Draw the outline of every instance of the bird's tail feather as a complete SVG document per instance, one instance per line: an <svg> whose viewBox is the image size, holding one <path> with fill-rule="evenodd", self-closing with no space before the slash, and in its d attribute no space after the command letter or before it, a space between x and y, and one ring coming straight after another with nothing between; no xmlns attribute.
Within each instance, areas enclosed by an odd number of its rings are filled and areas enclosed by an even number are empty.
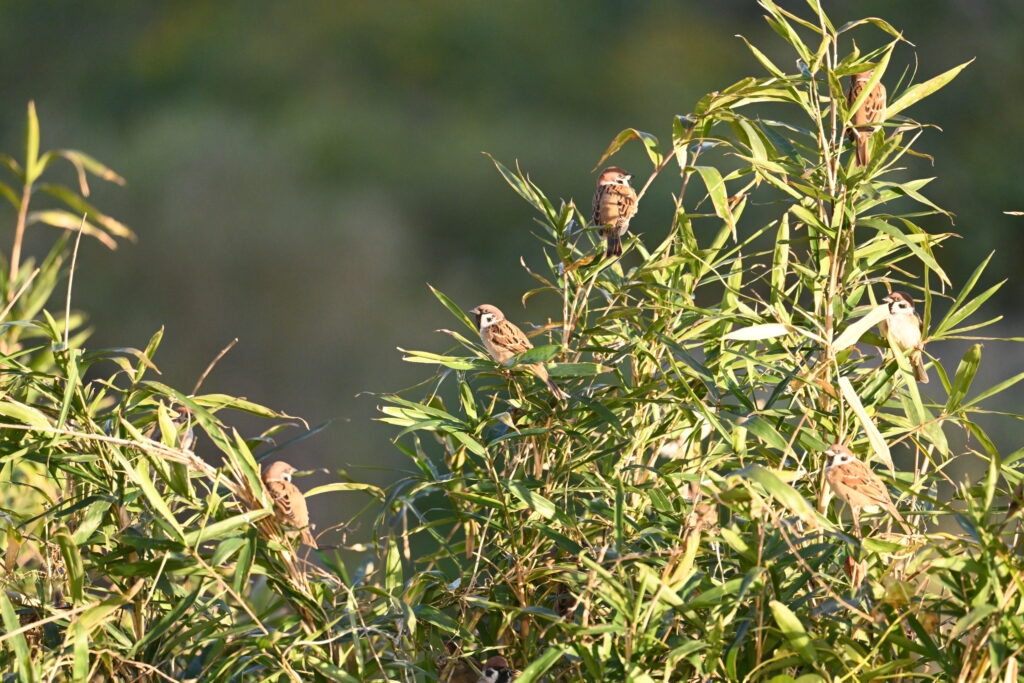
<svg viewBox="0 0 1024 683"><path fill-rule="evenodd" d="M868 147L870 136L865 132L859 130L856 134L856 153L857 165L863 167L867 166L868 162Z"/></svg>
<svg viewBox="0 0 1024 683"><path fill-rule="evenodd" d="M911 361L916 381L927 384L929 380L926 369L920 351L918 351L912 354Z"/></svg>
<svg viewBox="0 0 1024 683"><path fill-rule="evenodd" d="M607 243L606 258L611 258L622 255L623 251L620 237L616 235L609 235L607 238Z"/></svg>

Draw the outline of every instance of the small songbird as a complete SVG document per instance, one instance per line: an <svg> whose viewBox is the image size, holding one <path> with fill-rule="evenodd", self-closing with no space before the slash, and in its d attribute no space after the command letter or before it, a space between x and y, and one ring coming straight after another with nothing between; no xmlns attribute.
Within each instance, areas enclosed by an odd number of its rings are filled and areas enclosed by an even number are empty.
<svg viewBox="0 0 1024 683"><path fill-rule="evenodd" d="M856 530L860 529L859 514L862 509L873 509L882 508L889 512L910 534L912 531L893 503L887 488L869 466L857 459L847 447L839 444L832 444L825 452L830 458L825 468L825 475L828 485L836 495L850 506Z"/></svg>
<svg viewBox="0 0 1024 683"><path fill-rule="evenodd" d="M923 360L922 321L915 311L913 301L906 293L895 291L884 298L883 302L887 304L889 309L886 318L879 323L879 329L882 336L887 338L891 336L893 342L904 352L909 352L909 359L912 366L915 378L918 382L928 383L928 377Z"/></svg>
<svg viewBox="0 0 1024 683"><path fill-rule="evenodd" d="M309 517L306 500L303 494L291 481L292 475L296 469L284 461L277 461L264 470L262 477L264 483L274 503L277 518L285 526L298 529L301 536L302 542L316 549L318 545L309 528Z"/></svg>
<svg viewBox="0 0 1024 683"><path fill-rule="evenodd" d="M502 656L493 656L486 661L480 677L476 683L508 683L516 677L516 671L512 670L507 659Z"/></svg>
<svg viewBox="0 0 1024 683"><path fill-rule="evenodd" d="M505 319L504 314L495 306L485 304L468 311L473 315L484 346L493 359L501 365L507 365L516 355L531 349L533 345L526 336L517 326ZM565 401L569 396L554 383L543 364L537 363L528 366L531 371L546 384L558 401Z"/></svg>
<svg viewBox="0 0 1024 683"><path fill-rule="evenodd" d="M879 127L870 125L880 123L885 119L886 99L886 90L882 83L878 82L864 100L862 104L852 116L849 132L850 140L856 144L856 163L860 166L866 166L868 162L868 146L871 135ZM851 107L863 91L874 72L870 70L852 76L847 96L847 105Z"/></svg>
<svg viewBox="0 0 1024 683"><path fill-rule="evenodd" d="M597 186L593 200L593 224L603 226L602 233L607 239L606 258L622 255L621 239L628 230L630 221L637 211L637 195L634 189L630 186L629 181L633 176L619 167L612 166L604 169L598 177Z"/></svg>

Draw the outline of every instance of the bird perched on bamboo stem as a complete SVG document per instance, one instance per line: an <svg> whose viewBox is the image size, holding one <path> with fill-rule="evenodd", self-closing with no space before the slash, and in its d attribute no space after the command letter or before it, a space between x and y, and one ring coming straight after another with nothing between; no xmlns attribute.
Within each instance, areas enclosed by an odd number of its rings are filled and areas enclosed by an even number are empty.
<svg viewBox="0 0 1024 683"><path fill-rule="evenodd" d="M264 470L262 477L265 486L273 501L277 518L283 525L297 530L303 543L317 549L318 545L309 528L309 517L307 505L304 495L291 481L292 474L297 470L286 462L277 461Z"/></svg>
<svg viewBox="0 0 1024 683"><path fill-rule="evenodd" d="M508 364L519 354L533 348L533 344L517 326L507 320L502 312L495 306L484 304L469 311L474 316L484 347L495 361L504 366ZM545 383L557 400L564 401L569 397L550 377L544 365L539 362L525 366Z"/></svg>
<svg viewBox="0 0 1024 683"><path fill-rule="evenodd" d="M871 90L861 105L852 115L849 135L856 148L856 163L860 166L866 166L869 160L868 147L871 135L879 126L873 124L879 124L885 119L886 99L886 90L883 84L879 81ZM847 106L852 107L865 89L873 75L873 69L852 76L847 96Z"/></svg>
<svg viewBox="0 0 1024 683"><path fill-rule="evenodd" d="M593 223L598 226L602 226L602 233L606 239L606 258L622 255L621 239L629 229L629 224L637 210L637 194L628 182L633 176L619 167L612 166L604 169L599 175L593 201Z"/></svg>

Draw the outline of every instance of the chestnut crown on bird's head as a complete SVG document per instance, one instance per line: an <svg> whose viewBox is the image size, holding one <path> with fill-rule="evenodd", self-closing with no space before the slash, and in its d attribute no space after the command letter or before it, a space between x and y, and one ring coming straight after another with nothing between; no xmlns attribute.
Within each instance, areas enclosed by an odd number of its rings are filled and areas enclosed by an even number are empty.
<svg viewBox="0 0 1024 683"><path fill-rule="evenodd" d="M491 657L486 661L485 666L497 668L509 668L509 664L508 660L504 656L496 655Z"/></svg>
<svg viewBox="0 0 1024 683"><path fill-rule="evenodd" d="M297 470L286 462L280 461L276 461L266 468L263 474L264 481L282 481L291 482L292 473Z"/></svg>
<svg viewBox="0 0 1024 683"><path fill-rule="evenodd" d="M598 178L598 185L616 184L627 185L632 177L630 173L619 167L611 166L602 170Z"/></svg>
<svg viewBox="0 0 1024 683"><path fill-rule="evenodd" d="M899 313L908 313L914 311L914 305L913 301L909 295L900 291L894 291L884 298L883 302L888 304L890 312Z"/></svg>
<svg viewBox="0 0 1024 683"><path fill-rule="evenodd" d="M823 452L830 457L827 467L832 467L846 463L854 460L853 454L847 447L840 444L833 444Z"/></svg>
<svg viewBox="0 0 1024 683"><path fill-rule="evenodd" d="M487 304L483 304L469 311L470 314L474 316L476 323L478 329L482 329L504 319L504 315L497 307Z"/></svg>

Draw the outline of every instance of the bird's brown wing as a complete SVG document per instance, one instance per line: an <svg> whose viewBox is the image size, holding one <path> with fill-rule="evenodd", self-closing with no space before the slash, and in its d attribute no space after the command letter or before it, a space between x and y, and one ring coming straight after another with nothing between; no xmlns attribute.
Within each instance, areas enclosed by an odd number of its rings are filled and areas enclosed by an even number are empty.
<svg viewBox="0 0 1024 683"><path fill-rule="evenodd" d="M624 232L630 220L636 212L636 202L637 198L635 190L628 185L610 184L601 187L595 213L595 225L611 225L619 233Z"/></svg>
<svg viewBox="0 0 1024 683"><path fill-rule="evenodd" d="M304 496L293 483L282 481L266 482L267 489L274 503L279 520L286 525L301 529L307 527L309 523L308 510Z"/></svg>
<svg viewBox="0 0 1024 683"><path fill-rule="evenodd" d="M868 499L872 504L888 508L893 505L888 491L880 479L865 465L859 463L849 463L839 466L839 478L846 487Z"/></svg>
<svg viewBox="0 0 1024 683"><path fill-rule="evenodd" d="M863 123L879 123L885 118L886 98L886 89L880 81L865 100L862 109L864 119Z"/></svg>
<svg viewBox="0 0 1024 683"><path fill-rule="evenodd" d="M851 108L863 90L863 83L853 80L847 94L847 106ZM851 123L854 125L861 125L867 122L865 115L865 107L862 105L859 109L854 112L851 117ZM853 140L856 138L856 133L852 127L849 131L850 139Z"/></svg>
<svg viewBox="0 0 1024 683"><path fill-rule="evenodd" d="M492 344L510 351L514 354L518 354L534 347L523 332L515 325L506 320L502 320L487 328Z"/></svg>

